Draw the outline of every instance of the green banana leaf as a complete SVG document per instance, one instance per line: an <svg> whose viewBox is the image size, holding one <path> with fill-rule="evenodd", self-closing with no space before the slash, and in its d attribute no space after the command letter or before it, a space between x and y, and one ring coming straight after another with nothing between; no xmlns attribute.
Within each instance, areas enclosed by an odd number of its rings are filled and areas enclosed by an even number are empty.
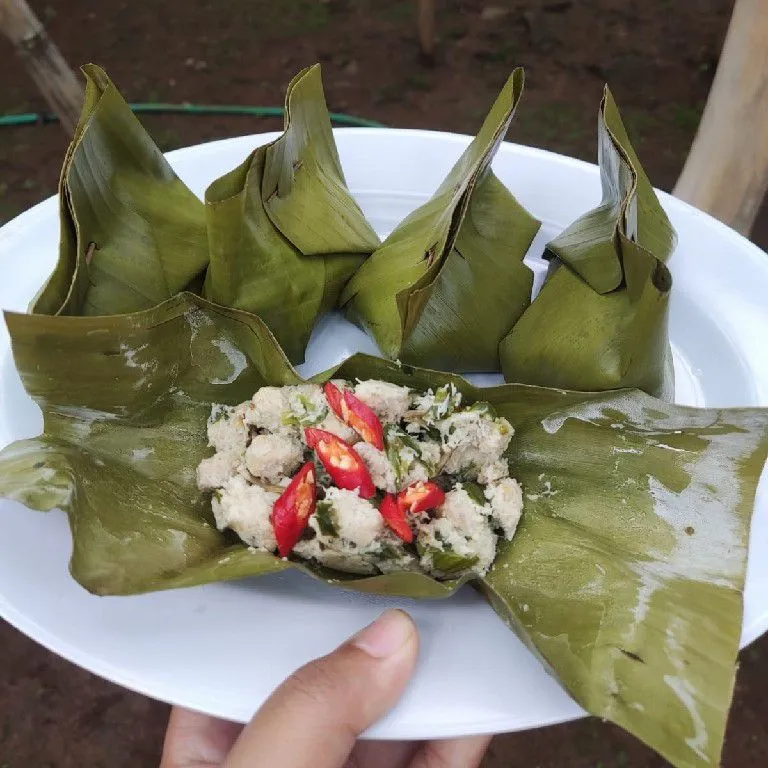
<svg viewBox="0 0 768 768"><path fill-rule="evenodd" d="M717 766L734 685L750 521L757 482L768 452L768 409L700 410L668 404L636 390L584 393L513 384L478 390L456 376L358 355L320 377L379 378L421 389L453 381L468 398L488 401L517 428L507 459L525 491L525 512L515 539L501 545L490 574L476 583L502 618L588 711L624 726L680 768ZM362 578L252 552L233 536L216 531L208 499L195 488L195 465L207 454L205 426L211 402L238 403L260 386L296 383L299 379L265 324L252 314L218 306L187 292L143 312L111 317L57 317L6 313L15 361L25 387L44 412L44 434L7 447L0 456L0 493L38 509L62 508L68 513L73 537L72 574L86 589L99 594L130 594L298 568L331 584L373 593L417 597L447 597L461 581L437 582L422 574L404 573Z"/></svg>
<svg viewBox="0 0 768 768"><path fill-rule="evenodd" d="M105 315L148 309L198 282L208 262L204 204L181 182L103 70L92 64L82 67L87 81L84 106L62 169L59 187L59 200L61 228L59 258L52 275L33 302L32 311L43 314L78 315Z"/></svg>
<svg viewBox="0 0 768 768"><path fill-rule="evenodd" d="M676 235L632 147L610 91L606 88L598 120L598 149L603 195L602 204L582 217L546 246L548 254L557 266L532 304L527 308L500 346L501 366L506 380L586 391L633 387L670 400L674 391L673 371L667 332L668 299L673 279L665 263L676 245Z"/></svg>
<svg viewBox="0 0 768 768"><path fill-rule="evenodd" d="M266 321L292 361L300 362L317 317L335 307L342 289L367 256L379 246L379 240L348 191L339 159L323 92L319 64L299 72L289 86L286 98L286 125L284 134L271 144L256 149L242 165L214 182L205 193L210 256L210 261L203 295L220 304L254 312Z"/></svg>
<svg viewBox="0 0 768 768"><path fill-rule="evenodd" d="M343 290L341 301L349 318L370 331L386 356L445 370L492 371L500 369L498 345L529 304L534 276L522 261L541 224L526 212L492 172L489 165L507 131L523 91L524 77L522 69L514 70L477 135L430 200L408 216L362 266Z"/></svg>

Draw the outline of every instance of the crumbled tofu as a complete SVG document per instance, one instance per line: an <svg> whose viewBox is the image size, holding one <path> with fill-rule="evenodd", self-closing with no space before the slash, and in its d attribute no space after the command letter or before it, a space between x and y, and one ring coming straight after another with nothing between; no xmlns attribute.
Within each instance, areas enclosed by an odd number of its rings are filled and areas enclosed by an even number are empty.
<svg viewBox="0 0 768 768"><path fill-rule="evenodd" d="M481 468L499 461L508 446L514 431L508 421L504 417L495 418L481 411L466 410L457 412L436 424L443 438L443 448L449 454L443 470L450 474L464 473L468 476L476 478Z"/></svg>
<svg viewBox="0 0 768 768"><path fill-rule="evenodd" d="M277 546L271 519L273 505L308 455L314 456L320 499L293 554L336 570L364 574L422 571L438 578L485 574L495 557L497 533L508 539L514 535L521 516L523 500L519 484L509 477L509 466L504 455L514 431L507 420L496 416L490 403L476 403L462 408L461 394L452 383L422 395L388 382L369 380L357 383L354 394L376 412L384 425L384 452L364 441L332 411L321 386L314 384L260 388L250 401L234 407L214 406L208 425L208 440L217 452L197 467L197 479L200 490L213 491L212 506L218 529L230 528L255 551L276 552ZM337 488L315 454L307 451L304 429L311 426L328 431L353 444L378 490L395 494L413 483L434 480L449 490L441 507L408 516L416 530L416 547L404 543L385 522L378 508L379 501L362 499L357 492ZM348 381L333 381L342 390L352 386Z"/></svg>
<svg viewBox="0 0 768 768"><path fill-rule="evenodd" d="M315 534L310 538L304 538L294 550L299 555L311 558L328 567L360 573L373 573L377 571L374 564L375 554L381 550L381 537L384 532L384 522L377 508L370 502L358 496L355 492L334 488L328 488L325 499L318 502L315 514L310 518L309 526Z"/></svg>
<svg viewBox="0 0 768 768"><path fill-rule="evenodd" d="M358 398L372 409L383 422L397 423L401 420L410 407L411 401L411 394L409 388L377 380L366 380L358 383L355 388L354 393Z"/></svg>
<svg viewBox="0 0 768 768"><path fill-rule="evenodd" d="M214 405L207 424L208 444L219 452L242 454L246 447L249 429L244 419L247 404L242 404L234 407Z"/></svg>
<svg viewBox="0 0 768 768"><path fill-rule="evenodd" d="M501 528L505 539L511 540L515 533L522 514L523 502L522 489L517 481L508 477L487 486L484 492L485 496L490 502L492 518L497 527Z"/></svg>
<svg viewBox="0 0 768 768"><path fill-rule="evenodd" d="M397 486L395 472L392 465L384 452L372 445L362 441L355 445L355 450L363 461L368 469L374 484L377 488L389 493L393 493L397 491Z"/></svg>
<svg viewBox="0 0 768 768"><path fill-rule="evenodd" d="M494 560L497 538L490 528L486 509L475 502L462 487L458 487L447 494L444 504L439 508L437 517L419 528L417 539L421 552L421 566L425 571L439 575L455 575L469 571L482 575L486 572Z"/></svg>
<svg viewBox="0 0 768 768"><path fill-rule="evenodd" d="M283 477L292 476L302 463L304 450L303 445L297 440L282 434L260 434L254 436L245 453L245 465L249 472L256 478L263 479L271 483L276 483Z"/></svg>
<svg viewBox="0 0 768 768"><path fill-rule="evenodd" d="M439 446L436 454L430 443L418 441L413 435L409 435L394 424L389 424L385 429L386 456L394 473L395 486L398 491L415 482L428 480L435 467L422 460L424 453L430 458L434 458L439 455Z"/></svg>
<svg viewBox="0 0 768 768"><path fill-rule="evenodd" d="M479 471L477 479L480 484L487 485L498 481L509 476L509 466L507 461L500 459L500 460L483 465Z"/></svg>
<svg viewBox="0 0 768 768"><path fill-rule="evenodd" d="M377 508L369 501L358 496L356 492L337 488L328 488L326 492L324 501L330 505L330 510L336 527L338 539L347 542L355 549L362 551L371 546L384 530L385 524Z"/></svg>
<svg viewBox="0 0 768 768"><path fill-rule="evenodd" d="M283 417L284 422L289 420L294 421L301 427L319 426L329 412L329 408L321 387L313 384L285 387L286 399L286 412Z"/></svg>
<svg viewBox="0 0 768 768"><path fill-rule="evenodd" d="M440 463L442 458L442 450L440 444L431 440L426 439L419 442L420 454L420 460L426 467L431 475L433 474Z"/></svg>
<svg viewBox="0 0 768 768"><path fill-rule="evenodd" d="M452 382L434 391L430 389L425 393L415 398L413 405L414 416L418 417L425 423L430 425L452 414L461 405L462 395Z"/></svg>
<svg viewBox="0 0 768 768"><path fill-rule="evenodd" d="M246 408L245 417L246 423L260 429L276 432L282 431L285 426L282 420L283 412L287 409L286 387L261 387L253 396Z"/></svg>
<svg viewBox="0 0 768 768"><path fill-rule="evenodd" d="M231 529L246 543L259 550L273 552L278 548L271 521L272 507L279 496L256 485L251 485L242 476L236 476L229 479L219 491L215 492L212 501L212 508L218 530Z"/></svg>
<svg viewBox="0 0 768 768"><path fill-rule="evenodd" d="M360 438L356 432L337 417L330 407L321 386L312 384L286 388L289 392L287 399L287 411L282 420L297 423L301 429L301 438L304 439L303 427L316 427L329 432L352 444L356 443Z"/></svg>
<svg viewBox="0 0 768 768"><path fill-rule="evenodd" d="M200 490L209 491L219 488L226 484L230 477L239 473L242 462L241 457L235 453L227 452L225 453L216 453L212 456L201 461L197 468L197 486Z"/></svg>

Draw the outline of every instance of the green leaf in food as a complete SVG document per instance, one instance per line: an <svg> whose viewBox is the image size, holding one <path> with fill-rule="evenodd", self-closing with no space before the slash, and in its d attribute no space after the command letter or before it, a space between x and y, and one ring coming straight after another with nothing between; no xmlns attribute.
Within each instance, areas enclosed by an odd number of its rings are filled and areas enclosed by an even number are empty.
<svg viewBox="0 0 768 768"><path fill-rule="evenodd" d="M676 235L630 143L613 97L607 87L599 112L598 145L603 197L601 205L583 216L546 246L556 268L539 294L499 346L505 380L588 391L633 387L669 400L673 393L673 374L667 332L668 302L672 279L665 263L676 245Z"/></svg>
<svg viewBox="0 0 768 768"><path fill-rule="evenodd" d="M432 565L444 574L456 574L467 570L471 568L477 563L479 558L476 556L469 557L460 555L454 552L440 550L435 548L427 548L427 552L431 555Z"/></svg>
<svg viewBox="0 0 768 768"><path fill-rule="evenodd" d="M31 310L37 313L69 315L111 315L147 309L184 290L198 286L208 261L204 206L175 173L103 70L93 64L82 67L86 78L85 102L75 134L66 154L59 185L59 201L61 228L59 257L53 273L34 300Z"/></svg>
<svg viewBox="0 0 768 768"><path fill-rule="evenodd" d="M315 514L321 533L326 536L338 536L338 528L334 514L333 505L328 501L322 500L317 502Z"/></svg>
<svg viewBox="0 0 768 768"><path fill-rule="evenodd" d="M421 458L421 452L419 442L395 424L387 424L384 431L385 451L388 459L393 468L397 485L400 486L403 480L415 462Z"/></svg>
<svg viewBox="0 0 768 768"><path fill-rule="evenodd" d="M489 165L506 133L523 90L524 74L519 68L512 73L479 132L429 202L412 212L392 233L355 274L342 293L341 302L350 318L370 331L386 355L406 362L451 370L486 371L499 369L498 342L506 335L530 302L533 275L522 261L541 224L526 212L492 172Z"/></svg>
<svg viewBox="0 0 768 768"><path fill-rule="evenodd" d="M212 183L205 194L210 255L203 295L214 302L256 313L266 321L292 361L301 362L310 334L319 316L336 306L342 288L368 255L379 246L379 240L348 191L335 144L321 80L319 64L301 71L289 85L286 98L286 123L284 133L272 143L255 150L242 165Z"/></svg>
<svg viewBox="0 0 768 768"><path fill-rule="evenodd" d="M482 507L487 503L482 487L478 483L471 481L462 481L461 485L463 489L474 503Z"/></svg>
<svg viewBox="0 0 768 768"><path fill-rule="evenodd" d="M525 493L525 510L513 541L500 541L495 562L485 578L473 580L501 617L589 712L624 726L680 768L717 766L733 689L741 628L748 536L757 483L768 453L768 409L697 409L669 404L636 390L585 393L514 384L478 389L459 377L357 354L324 377L382 379L420 391L453 383L470 403L482 399L516 426L507 458ZM86 589L101 595L130 594L239 578L295 568L329 583L365 592L421 598L447 597L468 580L466 576L440 581L414 571L364 577L251 551L215 529L209 497L196 488L195 467L209 453L205 431L212 401L236 405L262 386L301 383L264 322L249 313L218 306L190 294L182 294L151 309L129 315L82 317L6 314L15 361L25 387L44 412L44 434L9 445L0 456L0 494L39 509L61 508L68 514L73 538L71 573Z"/></svg>

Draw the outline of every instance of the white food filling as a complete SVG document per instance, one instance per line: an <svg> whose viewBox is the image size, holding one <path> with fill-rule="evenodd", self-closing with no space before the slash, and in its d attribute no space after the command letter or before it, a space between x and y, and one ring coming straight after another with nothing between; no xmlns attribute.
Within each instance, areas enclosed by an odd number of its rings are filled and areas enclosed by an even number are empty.
<svg viewBox="0 0 768 768"><path fill-rule="evenodd" d="M448 455L443 470L449 474L463 474L476 480L482 469L499 461L509 445L514 431L508 421L502 417L492 418L480 411L467 410L457 412L438 422L437 426L443 438L444 449Z"/></svg>
<svg viewBox="0 0 768 768"><path fill-rule="evenodd" d="M484 492L485 496L490 502L492 518L496 526L502 530L505 539L511 540L515 533L522 514L523 504L523 496L521 487L517 481L507 477L494 484L487 486Z"/></svg>
<svg viewBox="0 0 768 768"><path fill-rule="evenodd" d="M399 422L410 408L411 400L411 393L408 388L386 382L375 380L364 380L356 384L354 391L356 397L371 408L382 421L393 423Z"/></svg>
<svg viewBox="0 0 768 768"><path fill-rule="evenodd" d="M385 434L385 452L365 442L332 412L321 386L313 384L261 388L250 400L237 406L214 406L207 427L208 442L216 451L197 466L197 479L200 489L213 492L212 506L217 528L233 530L245 542L260 551L276 552L277 545L271 521L272 506L303 463L313 456L304 439L304 427L313 426L331 432L354 446L378 490L393 494L414 483L433 480L439 475L452 486L440 508L408 517L416 532L415 547L407 547L385 522L376 505L355 492L334 487L325 472L317 473L325 490L303 536L293 550L294 554L337 570L367 574L417 569L439 578L486 573L495 556L498 533L511 540L522 515L523 497L521 486L509 476L509 465L503 456L515 431L506 419L495 416L490 406L481 403L461 408L461 394L452 384L420 394L387 382L369 380L357 382L354 394L380 417ZM334 381L341 390L352 387L347 381Z"/></svg>
<svg viewBox="0 0 768 768"><path fill-rule="evenodd" d="M215 492L212 501L212 508L218 530L231 529L246 543L258 550L272 552L276 551L277 545L271 520L272 508L279 495L266 490L257 485L251 485L242 476L234 476L219 490Z"/></svg>
<svg viewBox="0 0 768 768"><path fill-rule="evenodd" d="M495 556L497 537L493 532L489 523L487 508L476 503L462 487L458 486L446 495L445 501L438 511L439 516L423 525L418 531L418 544L422 553L420 562L423 569L441 576L455 576L470 571L481 575L487 572Z"/></svg>
<svg viewBox="0 0 768 768"><path fill-rule="evenodd" d="M245 466L253 477L272 483L277 483L283 478L292 476L302 463L304 452L304 446L297 440L283 434L258 434L253 437L245 452Z"/></svg>

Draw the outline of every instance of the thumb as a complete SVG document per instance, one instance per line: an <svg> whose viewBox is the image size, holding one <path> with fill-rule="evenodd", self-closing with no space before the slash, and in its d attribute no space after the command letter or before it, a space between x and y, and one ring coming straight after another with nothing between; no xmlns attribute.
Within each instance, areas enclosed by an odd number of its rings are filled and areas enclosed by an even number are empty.
<svg viewBox="0 0 768 768"><path fill-rule="evenodd" d="M412 619L402 611L390 610L332 653L301 668L279 687L256 714L235 745L226 763L227 768L303 768L311 764L315 768L340 768L350 753L359 734L381 718L399 699L414 669L418 652L418 633Z"/></svg>

